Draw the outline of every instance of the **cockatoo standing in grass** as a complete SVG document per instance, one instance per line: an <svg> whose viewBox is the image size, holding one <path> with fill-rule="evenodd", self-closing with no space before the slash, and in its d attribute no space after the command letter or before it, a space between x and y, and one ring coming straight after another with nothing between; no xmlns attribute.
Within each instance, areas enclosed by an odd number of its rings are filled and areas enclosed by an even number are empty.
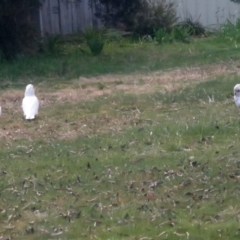
<svg viewBox="0 0 240 240"><path fill-rule="evenodd" d="M240 108L240 84L236 84L238 85L235 85L234 90L234 100L237 107Z"/></svg>
<svg viewBox="0 0 240 240"><path fill-rule="evenodd" d="M25 95L22 101L22 107L25 119L29 120L34 119L37 114L38 114L39 104L38 98L36 97L34 92L34 88L32 84L30 84L26 86Z"/></svg>

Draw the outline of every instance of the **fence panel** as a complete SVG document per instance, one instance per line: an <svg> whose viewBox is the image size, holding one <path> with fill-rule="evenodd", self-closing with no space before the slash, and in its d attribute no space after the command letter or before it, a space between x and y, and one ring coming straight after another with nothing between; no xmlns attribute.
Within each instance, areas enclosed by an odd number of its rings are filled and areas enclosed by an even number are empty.
<svg viewBox="0 0 240 240"><path fill-rule="evenodd" d="M100 25L100 21L95 16L95 12L97 1L90 6L88 0L42 0L42 6L39 12L39 24L40 22L42 36L58 34L70 34L80 32L93 25ZM193 21L200 21L205 27L216 28L226 21L227 19L234 22L240 17L240 4L233 3L229 0L166 0L170 2L175 2L177 14L180 22L187 18L191 17Z"/></svg>
<svg viewBox="0 0 240 240"><path fill-rule="evenodd" d="M65 0L42 0L42 5L39 12L39 18L41 29L42 36L58 34L68 34L80 32L98 22L96 19L94 11L89 4L89 0L83 0L79 1L77 0L73 1Z"/></svg>
<svg viewBox="0 0 240 240"><path fill-rule="evenodd" d="M240 4L233 3L229 0L167 0L170 2L175 2L176 4L177 15L178 15L180 22L190 16L194 21L200 21L204 26L212 28L218 28L221 24L225 23L227 19L234 22L240 17Z"/></svg>

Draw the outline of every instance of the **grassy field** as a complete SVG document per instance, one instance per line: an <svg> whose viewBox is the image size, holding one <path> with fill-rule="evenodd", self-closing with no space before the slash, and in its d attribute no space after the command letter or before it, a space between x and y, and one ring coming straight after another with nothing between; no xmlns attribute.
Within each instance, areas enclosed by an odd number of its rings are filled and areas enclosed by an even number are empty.
<svg viewBox="0 0 240 240"><path fill-rule="evenodd" d="M1 90L0 99L3 113L0 119L0 195L0 239L127 239L131 240L176 239L208 240L217 239L240 239L240 186L240 114L233 102L232 96L233 86L239 82L239 64L240 52L235 43L219 41L213 38L191 40L190 44L177 43L166 45L142 42L137 43L125 42L107 44L102 55L93 58L84 46L80 46L84 51L78 51L79 46L72 44L66 45L61 56L43 56L24 59L11 63L0 63ZM30 82L34 83L41 107L37 119L33 121L24 121L20 107L25 85Z"/></svg>

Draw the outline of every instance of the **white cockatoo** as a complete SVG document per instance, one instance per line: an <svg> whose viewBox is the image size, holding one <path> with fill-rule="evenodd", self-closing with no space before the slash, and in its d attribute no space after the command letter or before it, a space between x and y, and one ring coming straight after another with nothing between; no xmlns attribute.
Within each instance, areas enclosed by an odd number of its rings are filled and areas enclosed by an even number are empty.
<svg viewBox="0 0 240 240"><path fill-rule="evenodd" d="M38 98L36 97L34 92L34 88L32 84L29 84L26 86L25 95L22 101L22 107L25 119L29 120L34 119L37 114L38 114L39 104Z"/></svg>
<svg viewBox="0 0 240 240"><path fill-rule="evenodd" d="M236 84L238 85L235 85L234 90L234 100L237 107L240 108L240 84Z"/></svg>

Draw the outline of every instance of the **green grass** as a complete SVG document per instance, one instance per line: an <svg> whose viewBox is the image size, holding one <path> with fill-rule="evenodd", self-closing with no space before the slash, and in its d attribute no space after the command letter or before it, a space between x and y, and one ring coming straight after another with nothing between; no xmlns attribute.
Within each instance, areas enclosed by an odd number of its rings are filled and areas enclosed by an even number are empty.
<svg viewBox="0 0 240 240"><path fill-rule="evenodd" d="M148 43L144 42L136 43L132 43L128 41L119 42L112 42L105 45L103 53L99 56L93 57L87 48L84 44L64 44L59 51L59 55L42 55L30 58L23 58L17 61L10 63L1 63L1 70L0 75L1 81L15 81L20 80L24 81L34 79L37 77L38 81L44 81L47 79L53 80L60 79L71 79L83 76L91 77L101 74L117 73L126 74L138 71L142 72L158 70L162 70L174 67L178 67L197 66L212 63L216 63L224 61L235 60L239 58L240 53L233 42L230 43L215 37L207 39L193 39L190 44L177 43L158 45L154 43Z"/></svg>
<svg viewBox="0 0 240 240"><path fill-rule="evenodd" d="M232 100L232 90L239 78L237 74L228 72L205 79L197 79L184 83L179 87L174 87L177 83L173 81L173 91L162 91L166 83L160 81L158 87L147 93L142 92L136 93L113 89L111 93L89 99L70 101L52 99L51 92L57 92L63 88L76 88L76 81L61 81L80 76L95 76L108 73L121 73L123 81L116 79L116 86L125 85L124 74L136 72L143 76L145 71L192 66L199 66L238 58L239 52L230 46L214 45L211 39L199 39L189 45L177 44L160 46L149 44L125 46L121 48L109 44L103 56L93 57L88 54L69 59L68 70L64 76L55 72L61 61L65 61L68 57L54 58L27 59L11 64L4 64L0 72L1 78L10 82L7 88L11 90L22 86L26 81L25 77L37 82L43 80L43 84L39 86L39 95L42 102L45 97L53 102L41 106L39 116L35 121L27 122L22 119L20 111L12 113L3 111L0 122L1 134L0 171L0 192L1 196L0 209L0 237L19 239L155 239L239 239L239 205L240 193L239 189L240 169L240 126L239 113ZM109 88L108 82L100 83L91 78L89 84L83 83L83 91L87 91L89 85L101 92ZM74 133L71 137L67 137L69 133ZM215 101L209 101L209 97Z"/></svg>

